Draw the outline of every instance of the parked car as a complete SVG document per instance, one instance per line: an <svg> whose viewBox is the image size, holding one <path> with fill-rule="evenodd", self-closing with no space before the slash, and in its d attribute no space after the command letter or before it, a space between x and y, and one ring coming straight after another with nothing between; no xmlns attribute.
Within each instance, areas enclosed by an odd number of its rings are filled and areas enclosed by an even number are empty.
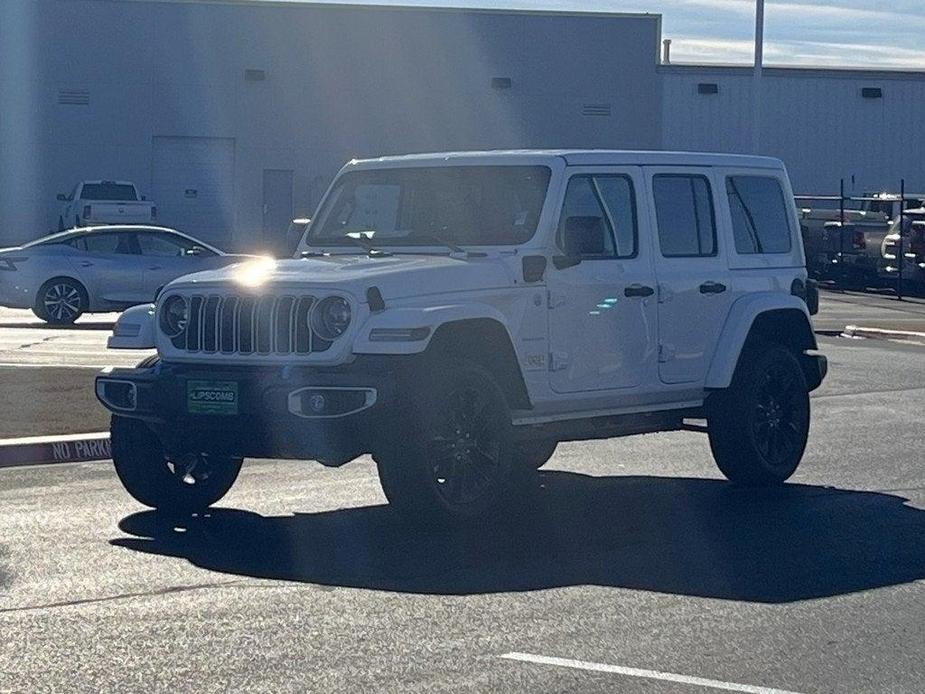
<svg viewBox="0 0 925 694"><path fill-rule="evenodd" d="M879 273L881 279L892 286L896 286L900 264L900 232L902 228L902 271L904 288L919 293L925 292L925 206L920 208L907 210L902 220L894 220L882 243Z"/></svg>
<svg viewBox="0 0 925 694"><path fill-rule="evenodd" d="M682 429L686 418L706 418L711 448L721 472L735 482L752 485L780 484L796 470L808 437L811 392L824 378L827 360L818 353L809 313L813 303L790 185L782 162L771 158L663 152L555 151L439 154L352 161L339 173L313 220L298 260L263 260L181 278L166 286L155 307L132 308L116 323L113 346L158 350L136 369L111 369L96 378L97 396L112 413L112 455L119 478L135 500L171 513L199 510L219 500L234 483L244 457L313 459L337 467L366 452L374 455L385 494L393 506L419 520L478 523L522 497L531 474L551 457L558 442Z"/></svg>
<svg viewBox="0 0 925 694"><path fill-rule="evenodd" d="M84 181L77 184L70 194L59 194L56 198L64 203L58 221L58 231L71 227L93 226L103 224L145 224L155 222L157 218L157 209L154 203L147 201L145 196L141 195L133 183L126 181Z"/></svg>
<svg viewBox="0 0 925 694"><path fill-rule="evenodd" d="M802 208L800 214L801 231L810 275L817 279L836 279L851 285L864 286L877 283L878 279L882 245L892 223L899 218L901 198L898 194L881 192L877 193L865 192L862 200L849 201L842 220L839 208ZM905 209L921 207L925 199L925 195L906 195L905 200Z"/></svg>
<svg viewBox="0 0 925 694"><path fill-rule="evenodd" d="M224 266L251 257L231 255L176 230L151 226L107 226L74 229L45 237L19 247L0 250L0 305L13 308L31 308L38 317L50 323L63 324L71 323L84 313L117 310L153 301L160 289L171 281L185 274Z"/></svg>

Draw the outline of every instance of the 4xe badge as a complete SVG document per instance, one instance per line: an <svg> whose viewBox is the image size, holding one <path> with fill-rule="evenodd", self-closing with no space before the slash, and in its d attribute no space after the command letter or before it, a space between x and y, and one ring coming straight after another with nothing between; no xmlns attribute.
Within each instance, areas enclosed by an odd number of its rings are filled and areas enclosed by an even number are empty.
<svg viewBox="0 0 925 694"><path fill-rule="evenodd" d="M211 381L189 380L187 384L187 408L189 413L194 414L227 415L238 415L238 383L233 381Z"/></svg>

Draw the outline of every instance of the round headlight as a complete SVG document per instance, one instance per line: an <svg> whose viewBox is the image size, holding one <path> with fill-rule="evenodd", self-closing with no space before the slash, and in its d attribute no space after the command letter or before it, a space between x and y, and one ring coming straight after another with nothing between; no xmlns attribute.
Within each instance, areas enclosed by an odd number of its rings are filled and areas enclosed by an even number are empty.
<svg viewBox="0 0 925 694"><path fill-rule="evenodd" d="M351 319L351 309L349 303L341 297L331 296L320 301L314 308L310 315L310 327L321 338L327 340L333 340L342 335L348 329Z"/></svg>
<svg viewBox="0 0 925 694"><path fill-rule="evenodd" d="M185 298L177 295L173 295L166 299L161 308L160 313L160 325L161 329L168 337L172 339L182 334L186 329L189 319L189 304Z"/></svg>

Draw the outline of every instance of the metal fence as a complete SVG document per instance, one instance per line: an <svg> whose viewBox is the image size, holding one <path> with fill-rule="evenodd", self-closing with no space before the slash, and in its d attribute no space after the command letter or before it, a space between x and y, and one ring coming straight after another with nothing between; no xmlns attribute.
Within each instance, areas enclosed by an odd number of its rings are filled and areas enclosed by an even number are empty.
<svg viewBox="0 0 925 694"><path fill-rule="evenodd" d="M898 300L904 300L904 266L907 256L904 246L908 204L915 201L920 207L924 202L920 196L908 197L904 179L900 179L898 192L858 196L845 194L845 179L840 180L839 195L794 195L798 207L813 207L802 203L822 202L838 204L838 215L836 219L822 221L821 228L810 229L801 223L807 255L807 266L817 270L825 264L822 273L837 285L852 286L856 284L859 276L872 272L878 286L893 287ZM898 206L897 212L889 214L881 227L871 224L857 224L847 218L849 213L871 207L865 203L885 203ZM884 260L881 254L887 236L898 220L899 231L895 255L896 261L895 280L885 279L880 271ZM876 241L881 230L884 243L874 248L867 247L869 235L873 235ZM925 221L914 221L914 226L925 232ZM824 257L810 257L810 253L821 253ZM812 238L812 233L821 233L820 238Z"/></svg>

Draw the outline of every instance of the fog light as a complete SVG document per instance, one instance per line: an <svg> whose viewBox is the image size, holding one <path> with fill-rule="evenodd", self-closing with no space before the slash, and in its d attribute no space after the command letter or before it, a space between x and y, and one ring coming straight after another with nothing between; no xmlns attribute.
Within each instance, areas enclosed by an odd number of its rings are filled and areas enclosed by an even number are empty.
<svg viewBox="0 0 925 694"><path fill-rule="evenodd" d="M312 412L316 414L323 414L326 406L326 399L324 395L320 394L312 394L309 398L309 406Z"/></svg>
<svg viewBox="0 0 925 694"><path fill-rule="evenodd" d="M113 410L128 411L135 411L137 408L137 388L135 384L129 381L117 380L97 380L97 397L106 405Z"/></svg>
<svg viewBox="0 0 925 694"><path fill-rule="evenodd" d="M288 409L290 413L299 417L310 418L321 418L340 417L359 412L372 406L377 401L377 391L372 388L334 387L328 386L314 387L310 386L291 391L288 396Z"/></svg>

